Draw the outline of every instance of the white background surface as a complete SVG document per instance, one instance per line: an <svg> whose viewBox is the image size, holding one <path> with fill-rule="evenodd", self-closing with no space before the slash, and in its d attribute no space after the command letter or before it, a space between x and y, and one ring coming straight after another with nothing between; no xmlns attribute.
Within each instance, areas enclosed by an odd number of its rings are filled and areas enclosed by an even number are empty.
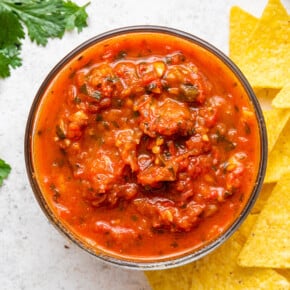
<svg viewBox="0 0 290 290"><path fill-rule="evenodd" d="M0 157L12 165L12 171L8 179L0 189L0 289L28 289L57 290L61 289L136 290L150 290L142 272L120 269L103 263L72 244L50 225L40 208L35 199L27 179L24 160L24 135L26 122L29 110L36 92L45 76L59 60L75 47L87 39L105 31L124 26L145 24L169 26L194 34L208 41L226 53L228 52L229 13L230 7L236 4L259 17L267 0L169 0L165 1L151 0L135 1L116 0L112 1L92 0L87 10L89 15L89 26L80 34L74 33L67 33L62 40L51 40L46 48L38 47L27 39L23 45L22 55L23 59L23 66L12 73L11 77L0 81ZM283 2L290 12L290 0L284 0ZM87 1L74 1L81 5ZM178 290L178 280L175 287Z"/></svg>

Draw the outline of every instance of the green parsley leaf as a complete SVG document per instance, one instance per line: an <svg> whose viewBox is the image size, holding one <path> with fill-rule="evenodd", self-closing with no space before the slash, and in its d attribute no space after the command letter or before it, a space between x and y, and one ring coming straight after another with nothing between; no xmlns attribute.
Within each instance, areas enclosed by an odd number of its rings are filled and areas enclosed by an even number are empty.
<svg viewBox="0 0 290 290"><path fill-rule="evenodd" d="M23 25L26 26L28 35L31 41L35 41L39 45L45 46L50 38L60 38L64 35L65 31L72 30L76 27L78 32L81 32L83 28L87 26L87 14L85 10L89 3L81 7L71 1L57 0L0 0L0 77L4 78L10 76L10 67L15 68L21 65L20 53L21 47L21 41L25 36Z"/></svg>
<svg viewBox="0 0 290 290"><path fill-rule="evenodd" d="M10 165L5 162L4 160L0 159L0 187L3 183L3 180L8 177L9 173L10 173L11 169Z"/></svg>

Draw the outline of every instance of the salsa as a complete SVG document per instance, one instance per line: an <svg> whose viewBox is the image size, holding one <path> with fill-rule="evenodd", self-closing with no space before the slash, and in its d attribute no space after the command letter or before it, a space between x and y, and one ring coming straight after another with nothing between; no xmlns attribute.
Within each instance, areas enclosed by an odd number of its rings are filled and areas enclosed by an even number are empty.
<svg viewBox="0 0 290 290"><path fill-rule="evenodd" d="M120 36L102 41L81 52L65 65L46 89L37 112L32 144L35 174L45 199L56 217L75 234L98 251L110 252L120 257L146 259L159 259L184 253L199 248L215 239L228 228L239 215L251 193L256 179L260 158L258 125L253 106L241 85L226 66L210 53L190 42L170 35L143 32Z"/></svg>

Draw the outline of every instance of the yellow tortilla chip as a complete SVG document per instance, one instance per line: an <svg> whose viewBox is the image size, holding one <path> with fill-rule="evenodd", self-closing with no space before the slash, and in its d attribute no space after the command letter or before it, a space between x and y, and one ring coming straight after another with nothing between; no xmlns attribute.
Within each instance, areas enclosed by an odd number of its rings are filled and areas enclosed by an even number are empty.
<svg viewBox="0 0 290 290"><path fill-rule="evenodd" d="M289 83L285 85L273 100L272 102L272 106L276 108L290 108L290 80L289 78ZM290 67L290 62L289 65ZM289 24L290 26L290 23ZM289 48L290 50L290 47Z"/></svg>
<svg viewBox="0 0 290 290"><path fill-rule="evenodd" d="M260 214L257 221L252 230L250 235L241 252L238 258L239 265L247 267L258 267L281 268L290 268L290 200L289 196L290 182L290 174L288 174L283 176L277 184L263 209Z"/></svg>
<svg viewBox="0 0 290 290"><path fill-rule="evenodd" d="M254 90L255 94L258 99L263 110L268 110L273 109L272 104L273 99L275 98L278 93L279 93L280 89L264 88L254 88Z"/></svg>
<svg viewBox="0 0 290 290"><path fill-rule="evenodd" d="M235 6L231 8L230 15L230 20L229 53L230 58L235 62L238 62L241 57L243 57L245 49L248 44L251 35L254 30L257 23L257 18L253 16L239 7Z"/></svg>
<svg viewBox="0 0 290 290"><path fill-rule="evenodd" d="M246 57L241 59L238 63L241 69L248 79L252 86L263 88L281 88L285 85L286 79L290 77L290 41L290 27L289 22L290 18L285 9L279 0L269 0L267 5L264 10L262 16L258 22L255 30L252 34L249 44L244 53Z"/></svg>
<svg viewBox="0 0 290 290"><path fill-rule="evenodd" d="M274 110L269 110L263 112L266 124L268 139L268 152L270 153L274 147L281 133L288 121L290 117L290 110L284 109L286 110L280 109L272 109Z"/></svg>
<svg viewBox="0 0 290 290"><path fill-rule="evenodd" d="M245 221L243 223L239 230L239 234L237 236L236 234L236 239L240 238L241 245L242 243L243 245L246 241L254 225L255 224L258 217L258 215L256 214L251 214L253 213L249 214Z"/></svg>
<svg viewBox="0 0 290 290"><path fill-rule="evenodd" d="M146 271L145 274L153 290L174 290L178 289L183 290L190 290L191 285L192 281L192 267L190 263L189 265L183 266L176 268L166 270L150 271Z"/></svg>
<svg viewBox="0 0 290 290"><path fill-rule="evenodd" d="M267 201L272 192L272 191L276 184L274 183L270 183L268 184L264 184L257 200L256 203L253 208L251 212L253 214L255 214L260 213Z"/></svg>
<svg viewBox="0 0 290 290"><path fill-rule="evenodd" d="M192 274L192 285L191 290L226 289L224 290L253 289L289 289L290 285L287 279L271 269L248 268L240 267L237 263L237 258L243 244L243 240L245 239L255 220L255 215L250 215L242 226L239 231L234 234L226 243L209 255L200 260L199 260L192 264L193 269Z"/></svg>
<svg viewBox="0 0 290 290"><path fill-rule="evenodd" d="M290 172L290 121L288 121L277 140L275 145L270 153L268 158L268 162L265 179L265 183L269 183L276 182L281 178L284 173Z"/></svg>
<svg viewBox="0 0 290 290"><path fill-rule="evenodd" d="M290 283L290 269L276 269L277 272L281 275L282 275L287 278L287 279Z"/></svg>

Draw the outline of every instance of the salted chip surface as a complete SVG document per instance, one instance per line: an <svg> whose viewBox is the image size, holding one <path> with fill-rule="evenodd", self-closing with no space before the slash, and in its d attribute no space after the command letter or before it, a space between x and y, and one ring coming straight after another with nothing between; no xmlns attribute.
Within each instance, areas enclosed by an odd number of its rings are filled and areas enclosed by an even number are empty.
<svg viewBox="0 0 290 290"><path fill-rule="evenodd" d="M254 30L258 20L254 16L237 6L232 6L230 13L230 31L229 40L230 38L229 45L229 55L232 60L237 63L241 60L239 59L244 56L244 52L248 44L250 37Z"/></svg>
<svg viewBox="0 0 290 290"><path fill-rule="evenodd" d="M290 268L290 200L289 196L290 182L290 173L283 175L277 184L263 209L260 214L238 258L239 265L246 267Z"/></svg>
<svg viewBox="0 0 290 290"><path fill-rule="evenodd" d="M192 277L191 272L192 274L192 265L190 264L188 265L179 267L171 269L166 270L150 271L146 271L145 274L147 278L152 289L157 290L174 290L178 289L183 290L189 290L191 289Z"/></svg>
<svg viewBox="0 0 290 290"><path fill-rule="evenodd" d="M289 83L286 84L276 96L272 101L272 106L276 108L290 108L290 80L289 78ZM290 67L290 62L289 65Z"/></svg>
<svg viewBox="0 0 290 290"><path fill-rule="evenodd" d="M290 283L290 269L276 269L277 272L282 275L286 278L287 278L287 279Z"/></svg>
<svg viewBox="0 0 290 290"><path fill-rule="evenodd" d="M288 121L282 131L277 140L275 145L269 155L265 179L265 183L269 183L276 182L281 178L283 174L290 172L290 121Z"/></svg>
<svg viewBox="0 0 290 290"><path fill-rule="evenodd" d="M269 0L267 5L264 10L262 15L257 24L255 30L252 34L247 47L244 52L246 56L244 59L242 56L238 64L242 71L246 76L253 87L268 88L282 88L285 84L290 75L290 27L289 22L290 18L285 9L279 0Z"/></svg>
<svg viewBox="0 0 290 290"><path fill-rule="evenodd" d="M285 126L287 123L290 117L290 109L271 109L273 110L269 110L263 111L264 116L266 124L268 141L268 152L271 152Z"/></svg>
<svg viewBox="0 0 290 290"><path fill-rule="evenodd" d="M276 184L277 183L265 183L267 184L263 184L263 186L259 194L259 196L252 210L251 211L252 214L255 214L260 213L266 203L272 192Z"/></svg>
<svg viewBox="0 0 290 290"><path fill-rule="evenodd" d="M241 244L244 244L246 241L253 227L257 220L258 216L257 214L250 213L247 217L245 221L243 223L239 230L239 234L237 236L236 234L236 239L240 241Z"/></svg>
<svg viewBox="0 0 290 290"><path fill-rule="evenodd" d="M268 110L273 109L272 104L273 99L275 98L278 93L279 93L280 89L264 88L254 88L254 90L255 94L258 99L263 110Z"/></svg>

